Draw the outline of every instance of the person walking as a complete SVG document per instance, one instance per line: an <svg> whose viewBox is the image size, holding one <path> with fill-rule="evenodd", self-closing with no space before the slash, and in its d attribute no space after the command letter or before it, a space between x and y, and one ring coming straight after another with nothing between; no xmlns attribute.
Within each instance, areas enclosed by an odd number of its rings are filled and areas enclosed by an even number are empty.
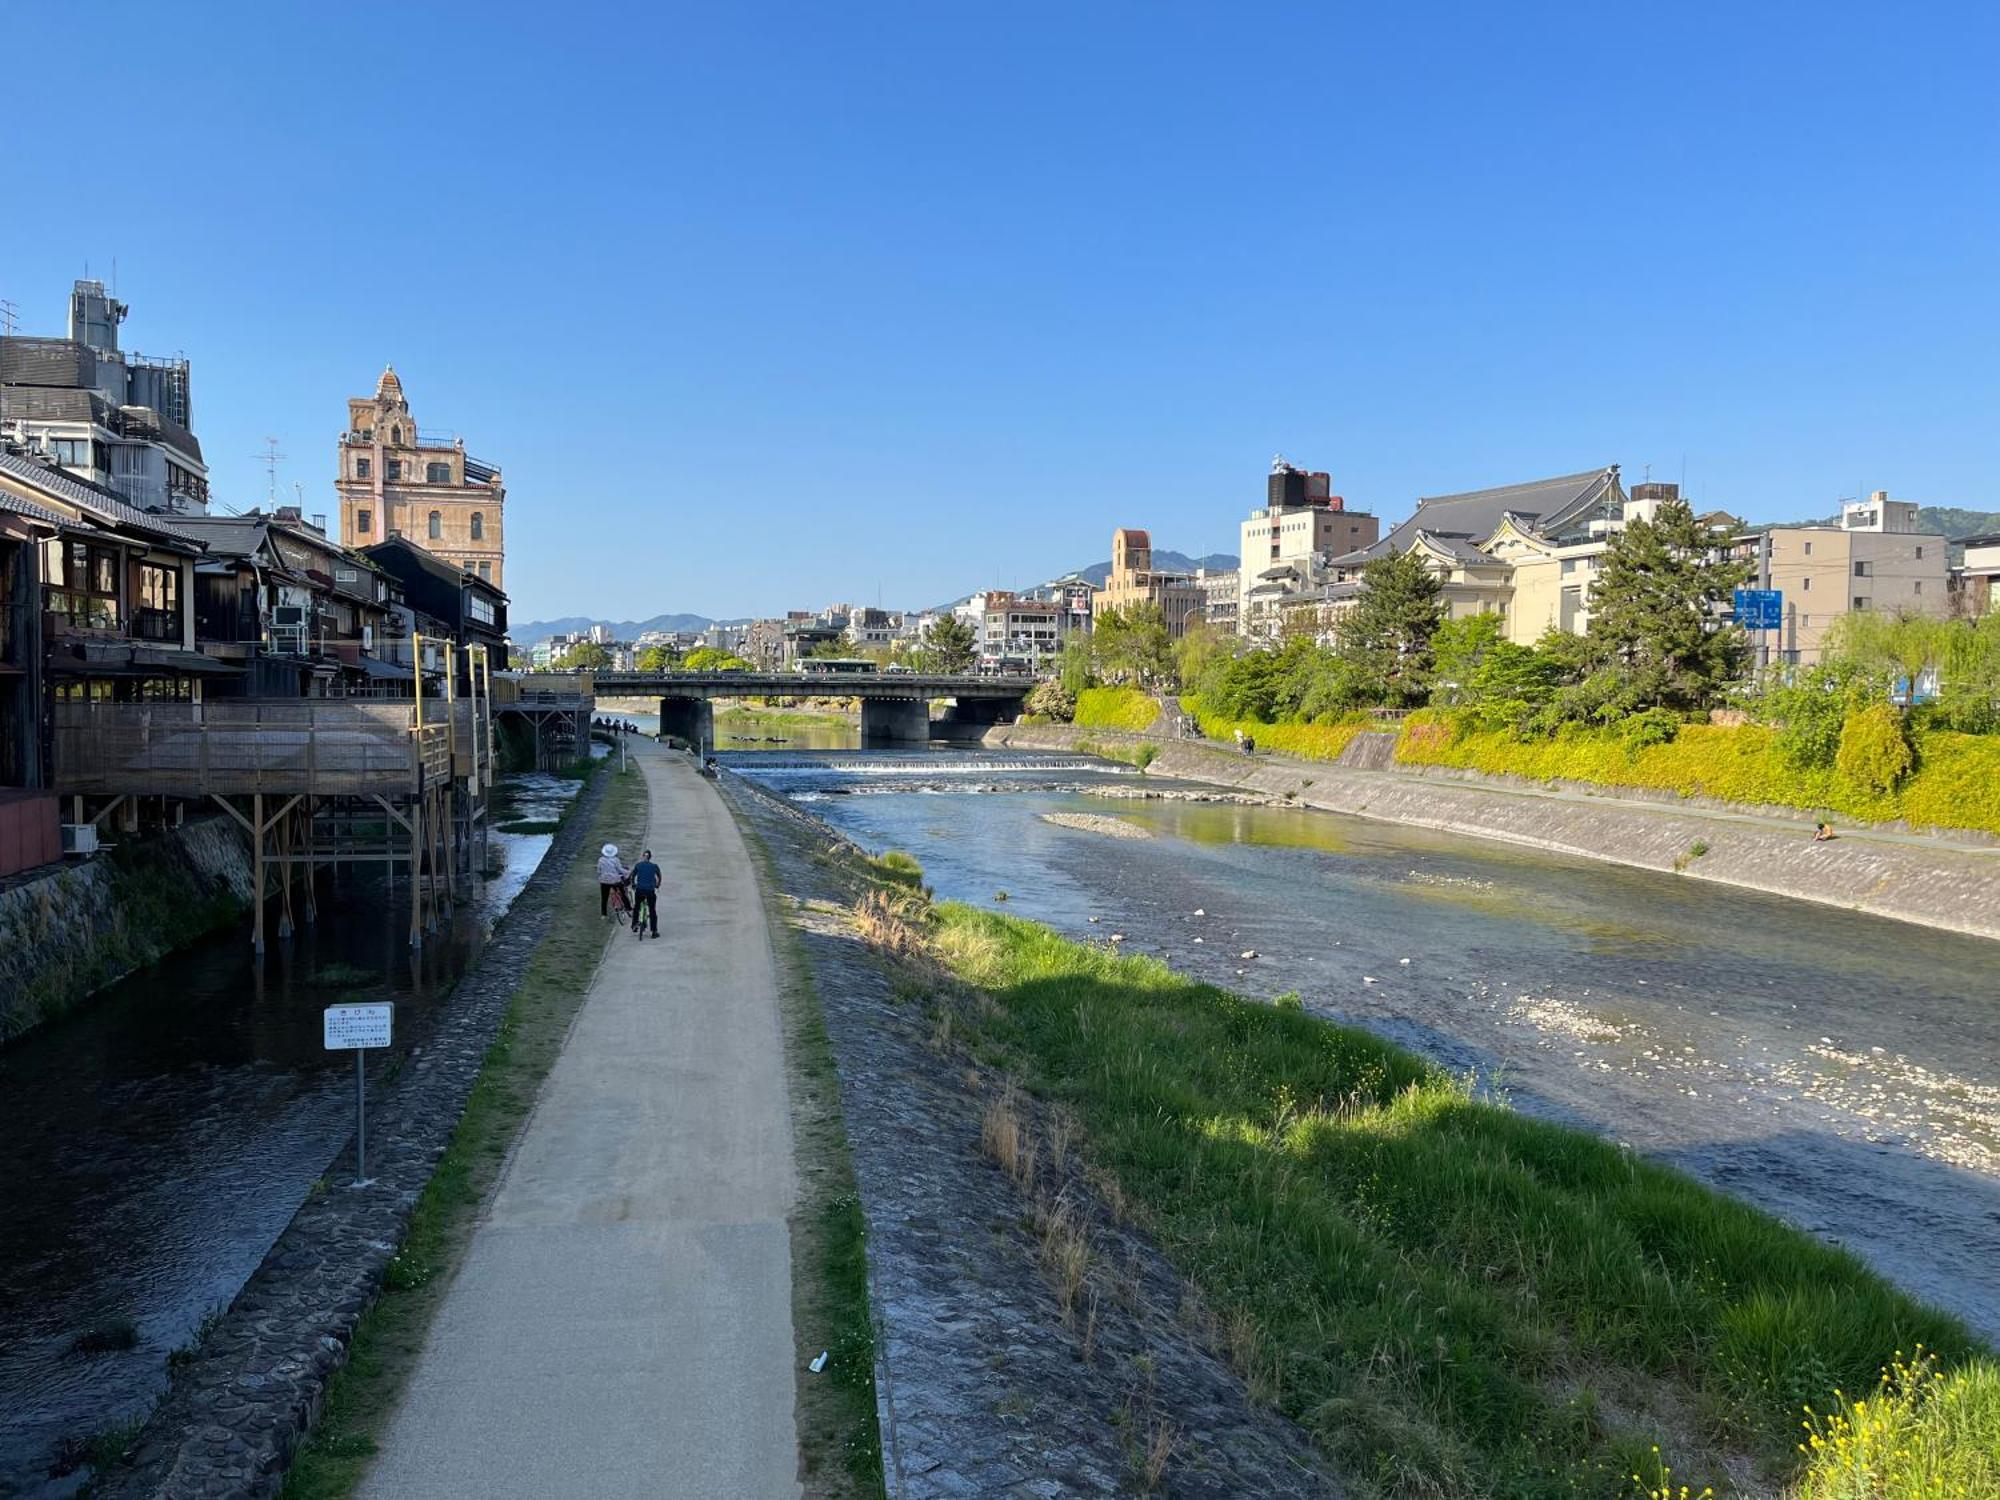
<svg viewBox="0 0 2000 1500"><path fill-rule="evenodd" d="M643 850L641 861L633 867L632 876L635 891L632 924L633 929L642 939L648 935L643 923L650 921L650 936L656 940L659 936L657 897L662 881L662 869L653 861L651 850Z"/></svg>
<svg viewBox="0 0 2000 1500"><path fill-rule="evenodd" d="M622 888L633 872L620 861L618 846L607 842L602 848L596 871L600 887L600 905L601 917L607 918L611 917L611 901L613 892Z"/></svg>

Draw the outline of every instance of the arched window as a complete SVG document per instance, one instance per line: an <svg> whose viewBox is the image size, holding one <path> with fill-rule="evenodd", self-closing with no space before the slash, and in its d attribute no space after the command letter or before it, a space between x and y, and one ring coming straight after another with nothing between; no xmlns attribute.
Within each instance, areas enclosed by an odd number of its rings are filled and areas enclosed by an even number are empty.
<svg viewBox="0 0 2000 1500"><path fill-rule="evenodd" d="M475 541L484 540L483 513L473 512L470 518L470 539Z"/></svg>
<svg viewBox="0 0 2000 1500"><path fill-rule="evenodd" d="M393 425L391 431L391 435L392 445L399 446L403 443L402 428L398 425Z"/></svg>
<svg viewBox="0 0 2000 1500"><path fill-rule="evenodd" d="M432 509L428 516L428 537L433 540L442 538L442 521L441 512Z"/></svg>

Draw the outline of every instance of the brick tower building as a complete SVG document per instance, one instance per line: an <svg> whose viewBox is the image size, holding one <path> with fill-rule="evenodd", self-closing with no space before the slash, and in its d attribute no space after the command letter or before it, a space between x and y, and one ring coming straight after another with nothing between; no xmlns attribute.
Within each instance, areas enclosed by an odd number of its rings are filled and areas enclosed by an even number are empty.
<svg viewBox="0 0 2000 1500"><path fill-rule="evenodd" d="M504 589L504 489L499 468L467 455L462 438L421 431L414 422L399 378L391 365L383 372L374 396L349 399L349 422L339 441L336 489L340 497L341 536L348 546L367 547L399 536Z"/></svg>

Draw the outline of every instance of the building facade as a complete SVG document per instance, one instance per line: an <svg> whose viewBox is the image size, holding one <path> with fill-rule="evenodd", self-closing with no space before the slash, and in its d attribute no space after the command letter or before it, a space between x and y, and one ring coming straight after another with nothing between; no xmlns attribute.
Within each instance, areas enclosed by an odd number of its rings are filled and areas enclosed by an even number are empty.
<svg viewBox="0 0 2000 1500"><path fill-rule="evenodd" d="M1332 494L1329 473L1305 471L1277 456L1268 475L1265 503L1240 524L1235 629L1247 635L1268 638L1276 633L1283 601L1312 591L1328 580L1324 567L1326 560L1373 546L1380 537L1380 522L1370 513L1347 510L1343 497Z"/></svg>
<svg viewBox="0 0 2000 1500"><path fill-rule="evenodd" d="M1143 530L1123 528L1114 531L1111 569L1104 586L1095 592L1092 610L1093 620L1100 619L1107 608L1127 611L1144 603L1159 607L1170 638L1181 639L1191 618L1199 618L1206 598L1190 573L1154 571L1149 533Z"/></svg>
<svg viewBox="0 0 2000 1500"><path fill-rule="evenodd" d="M1039 671L1054 662L1062 647L1064 608L1058 602L1027 598L1008 591L994 590L985 592L975 628L981 666L990 670L1017 669Z"/></svg>
<svg viewBox="0 0 2000 1500"><path fill-rule="evenodd" d="M462 438L420 430L414 421L400 380L392 366L385 369L374 396L349 399L349 422L338 443L336 488L339 494L341 535L349 546L368 549L399 537L504 591L504 489L500 468L468 455Z"/></svg>
<svg viewBox="0 0 2000 1500"><path fill-rule="evenodd" d="M1950 612L1948 541L1942 534L1917 531L1917 504L1891 499L1886 491L1875 491L1866 499L1844 502L1839 526L1776 527L1741 538L1739 550L1759 565L1755 585L1780 592L1783 624L1774 642L1761 638L1770 632L1752 633L1761 655L1802 665L1819 663L1830 628L1846 612L1875 610L1941 616Z"/></svg>
<svg viewBox="0 0 2000 1500"><path fill-rule="evenodd" d="M138 510L169 514L203 514L209 505L208 478L200 447L191 431L190 367L186 359L151 359L119 348L118 329L129 311L97 281L78 280L71 294L67 337L0 336L0 440L55 463L75 477L104 488Z"/></svg>

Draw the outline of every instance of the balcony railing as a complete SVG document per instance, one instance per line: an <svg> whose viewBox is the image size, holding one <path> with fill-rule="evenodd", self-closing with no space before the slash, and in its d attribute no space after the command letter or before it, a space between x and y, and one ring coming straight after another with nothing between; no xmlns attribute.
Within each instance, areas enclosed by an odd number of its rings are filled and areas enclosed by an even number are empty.
<svg viewBox="0 0 2000 1500"><path fill-rule="evenodd" d="M182 618L178 610L142 606L133 612L131 633L135 638L149 641L179 643L183 637Z"/></svg>

